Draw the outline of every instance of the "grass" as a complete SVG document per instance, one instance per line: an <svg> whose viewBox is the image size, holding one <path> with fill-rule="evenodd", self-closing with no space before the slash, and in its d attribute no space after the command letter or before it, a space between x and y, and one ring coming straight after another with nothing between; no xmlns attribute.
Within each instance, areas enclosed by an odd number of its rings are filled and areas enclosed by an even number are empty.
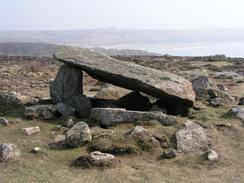
<svg viewBox="0 0 244 183"><path fill-rule="evenodd" d="M69 166L77 157L87 154L90 144L79 148L71 149L49 149L47 143L57 135L63 132L53 130L59 121L50 121L46 122L38 121L29 121L21 118L20 113L7 113L2 115L14 123L6 127L0 127L0 143L12 143L17 144L22 153L20 161L14 162L8 162L0 163L0 178L1 182L11 183L28 182L28 183L43 182L55 183L70 182L76 183L81 182L109 182L161 182L216 182L241 182L244 178L243 165L244 167L244 147L243 143L244 135L244 130L241 128L229 130L222 130L220 131L215 128L209 130L215 142L215 149L220 155L220 161L213 163L206 162L198 155L181 155L172 160L157 160L157 156L147 152L141 153L134 155L127 154L122 156L117 154L122 163L120 167L112 169L100 169L96 168L88 169L82 169ZM135 126L132 124L122 124L108 130L113 130L116 136L111 143L123 147L129 144L137 148L141 148L135 142L123 138L124 134ZM181 125L169 127L165 127L156 123L152 125L142 125L151 133L165 136L170 138ZM22 133L21 128L32 126L41 126L41 132L30 136L27 136ZM38 154L33 154L28 152L36 146L40 147L44 153ZM212 121L222 114L216 112L217 116L211 116ZM198 119L202 118L198 110ZM203 109L204 114L210 110Z"/></svg>

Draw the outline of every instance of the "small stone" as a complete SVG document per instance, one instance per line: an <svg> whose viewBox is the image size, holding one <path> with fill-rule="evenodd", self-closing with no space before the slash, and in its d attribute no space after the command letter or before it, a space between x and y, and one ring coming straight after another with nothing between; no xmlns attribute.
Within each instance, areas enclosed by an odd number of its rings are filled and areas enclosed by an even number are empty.
<svg viewBox="0 0 244 183"><path fill-rule="evenodd" d="M58 135L54 138L54 142L57 143L65 141L65 135Z"/></svg>
<svg viewBox="0 0 244 183"><path fill-rule="evenodd" d="M89 142L91 142L92 138L92 134L90 129L88 125L84 122L80 122L76 124L66 133L66 135L65 140L67 144L71 146L72 147L78 147L83 145Z"/></svg>
<svg viewBox="0 0 244 183"><path fill-rule="evenodd" d="M207 153L207 157L209 161L214 161L218 160L218 153L217 155L216 151L212 150L209 150Z"/></svg>
<svg viewBox="0 0 244 183"><path fill-rule="evenodd" d="M95 167L100 167L113 168L119 165L120 161L113 156L112 154L104 153L97 151L93 151L95 152L91 152L89 155L83 156L82 156L78 158L74 161L74 165L80 167L86 168Z"/></svg>
<svg viewBox="0 0 244 183"><path fill-rule="evenodd" d="M209 104L215 107L224 106L228 105L227 104L225 100L220 98L213 98L215 99L211 99L209 100Z"/></svg>
<svg viewBox="0 0 244 183"><path fill-rule="evenodd" d="M30 152L36 154L40 153L41 151L42 150L38 147L33 148Z"/></svg>
<svg viewBox="0 0 244 183"><path fill-rule="evenodd" d="M69 128L73 127L74 123L75 123L72 118L67 118L65 122L64 121L64 126L68 128Z"/></svg>
<svg viewBox="0 0 244 183"><path fill-rule="evenodd" d="M240 99L238 105L244 105L244 97L243 97L241 98Z"/></svg>
<svg viewBox="0 0 244 183"><path fill-rule="evenodd" d="M10 123L9 122L6 118L0 118L0 125L6 126Z"/></svg>
<svg viewBox="0 0 244 183"><path fill-rule="evenodd" d="M3 143L5 144L0 144L0 161L12 160L16 160L18 159L20 155L20 151L15 144L9 144Z"/></svg>
<svg viewBox="0 0 244 183"><path fill-rule="evenodd" d="M35 133L39 133L40 132L40 128L41 127L38 126L34 127L22 128L23 132L27 135L31 135Z"/></svg>
<svg viewBox="0 0 244 183"><path fill-rule="evenodd" d="M164 151L164 152L162 156L162 158L171 159L175 158L177 155L177 151L173 149L168 150Z"/></svg>
<svg viewBox="0 0 244 183"><path fill-rule="evenodd" d="M148 131L144 128L138 125L128 133L129 136L134 137L138 137L148 134Z"/></svg>

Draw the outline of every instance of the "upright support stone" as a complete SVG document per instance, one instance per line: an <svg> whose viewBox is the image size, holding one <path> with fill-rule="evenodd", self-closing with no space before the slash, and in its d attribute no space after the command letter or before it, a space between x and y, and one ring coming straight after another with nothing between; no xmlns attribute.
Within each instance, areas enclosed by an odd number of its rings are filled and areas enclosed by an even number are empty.
<svg viewBox="0 0 244 183"><path fill-rule="evenodd" d="M66 65L62 65L59 70L57 75L54 81L50 86L50 95L53 101L53 102L58 103L68 101L71 97L76 96L83 95L82 80L83 75L81 69L79 69Z"/></svg>

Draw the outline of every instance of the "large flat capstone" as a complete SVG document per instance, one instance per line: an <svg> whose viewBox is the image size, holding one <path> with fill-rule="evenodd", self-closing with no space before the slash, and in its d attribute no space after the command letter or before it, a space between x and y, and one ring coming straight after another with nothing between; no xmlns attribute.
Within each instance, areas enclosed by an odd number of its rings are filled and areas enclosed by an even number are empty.
<svg viewBox="0 0 244 183"><path fill-rule="evenodd" d="M103 54L97 53L89 49L82 48L66 47L61 47L54 55L55 59L66 64L83 70L95 79L118 86L132 90L145 93L158 98L164 99L175 98L179 101L186 103L190 106L194 104L195 98L195 94L192 88L192 83L180 76L171 73L159 71L159 70L149 68L132 63L118 60L110 57Z"/></svg>

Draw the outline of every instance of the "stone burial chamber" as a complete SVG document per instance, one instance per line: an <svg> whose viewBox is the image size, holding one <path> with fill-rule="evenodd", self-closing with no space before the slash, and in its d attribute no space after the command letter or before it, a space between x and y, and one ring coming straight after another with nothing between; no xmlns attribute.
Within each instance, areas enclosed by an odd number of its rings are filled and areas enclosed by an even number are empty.
<svg viewBox="0 0 244 183"><path fill-rule="evenodd" d="M117 60L106 55L95 52L89 49L70 47L61 47L53 56L58 61L65 63L60 68L56 78L50 86L50 96L54 103L65 103L75 108L77 115L81 118L86 118L90 115L92 108L98 107L111 108L123 108L127 110L138 111L149 111L155 105L163 110L167 111L167 114L175 115L186 113L189 108L192 107L195 101L195 94L193 90L191 82L180 76L168 72L164 72L128 62ZM95 98L88 98L83 94L82 83L83 71L95 79L107 83L134 91L116 101L110 100L102 100ZM148 99L148 95L157 99L156 103L152 104Z"/></svg>

